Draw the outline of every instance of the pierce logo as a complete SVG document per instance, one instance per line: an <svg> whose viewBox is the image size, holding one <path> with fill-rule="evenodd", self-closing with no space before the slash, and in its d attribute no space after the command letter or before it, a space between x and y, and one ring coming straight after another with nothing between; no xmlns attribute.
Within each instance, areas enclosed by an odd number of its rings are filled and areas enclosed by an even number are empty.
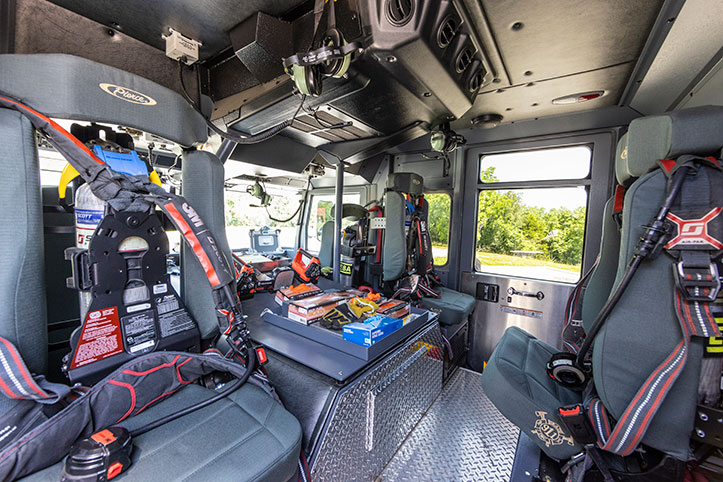
<svg viewBox="0 0 723 482"><path fill-rule="evenodd" d="M717 207L708 212L706 215L698 219L685 220L669 212L666 218L676 226L677 232L676 236L665 245L666 250L679 246L710 246L718 250L723 249L723 243L708 233L709 223L717 217L721 212L723 208Z"/></svg>
<svg viewBox="0 0 723 482"><path fill-rule="evenodd" d="M194 209L186 203L183 203L182 207L184 211L188 216L191 221L195 227L200 227L204 225L204 224L200 217Z"/></svg>
<svg viewBox="0 0 723 482"><path fill-rule="evenodd" d="M94 319L96 319L100 317L101 316L101 312L100 311L96 311L88 314L89 318Z"/></svg>
<svg viewBox="0 0 723 482"><path fill-rule="evenodd" d="M109 83L100 83L99 86L103 91L115 97L131 103L148 106L152 106L157 104L156 100L147 95L129 88Z"/></svg>

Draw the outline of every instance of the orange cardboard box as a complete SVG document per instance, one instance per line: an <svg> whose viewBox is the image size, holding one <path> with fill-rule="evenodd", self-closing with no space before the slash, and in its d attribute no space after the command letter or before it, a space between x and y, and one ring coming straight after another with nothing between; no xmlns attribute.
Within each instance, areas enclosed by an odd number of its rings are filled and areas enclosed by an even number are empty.
<svg viewBox="0 0 723 482"><path fill-rule="evenodd" d="M293 286L293 285L283 289L278 290L275 297L275 302L280 305L288 301L294 301L317 295L323 291L311 282L306 284L301 284Z"/></svg>

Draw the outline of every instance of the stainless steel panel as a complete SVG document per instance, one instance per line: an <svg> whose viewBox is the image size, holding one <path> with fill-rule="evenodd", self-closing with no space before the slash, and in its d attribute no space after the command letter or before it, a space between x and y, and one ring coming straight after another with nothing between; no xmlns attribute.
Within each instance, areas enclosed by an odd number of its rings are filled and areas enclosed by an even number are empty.
<svg viewBox="0 0 723 482"><path fill-rule="evenodd" d="M418 338L404 346L341 391L329 417L317 451L311 458L311 473L313 481L369 481L379 474L414 426L440 393L442 385L442 340L439 326L435 324L423 331Z"/></svg>
<svg viewBox="0 0 723 482"><path fill-rule="evenodd" d="M477 283L489 283L499 285L499 302L495 303L477 300L471 319L469 363L472 368L481 371L484 361L488 360L497 343L506 329L511 326L517 326L553 346L562 348L560 339L566 302L574 286L569 284L508 277L478 273L464 272L462 276L462 291L475 296ZM511 295L507 292L511 287L515 290L533 293L542 292L545 297L541 299L519 295Z"/></svg>
<svg viewBox="0 0 723 482"><path fill-rule="evenodd" d="M509 481L517 446L519 430L501 414L483 392L479 374L460 368L445 387L442 393L425 415L384 470L382 477L383 482L422 481Z"/></svg>

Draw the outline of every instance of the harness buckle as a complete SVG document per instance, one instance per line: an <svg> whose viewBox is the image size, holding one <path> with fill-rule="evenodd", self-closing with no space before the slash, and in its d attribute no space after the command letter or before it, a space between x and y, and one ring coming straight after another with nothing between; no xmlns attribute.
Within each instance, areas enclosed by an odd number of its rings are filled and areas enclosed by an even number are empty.
<svg viewBox="0 0 723 482"><path fill-rule="evenodd" d="M705 267L696 266L692 267L685 266L683 260L673 264L676 285L686 301L693 301L712 302L716 300L721 289L721 282L717 263L711 262ZM702 289L709 289L708 293L703 293Z"/></svg>
<svg viewBox="0 0 723 482"><path fill-rule="evenodd" d="M563 426L572 437L574 441L582 445L596 444L597 438L586 416L585 409L581 403L558 408L557 413Z"/></svg>

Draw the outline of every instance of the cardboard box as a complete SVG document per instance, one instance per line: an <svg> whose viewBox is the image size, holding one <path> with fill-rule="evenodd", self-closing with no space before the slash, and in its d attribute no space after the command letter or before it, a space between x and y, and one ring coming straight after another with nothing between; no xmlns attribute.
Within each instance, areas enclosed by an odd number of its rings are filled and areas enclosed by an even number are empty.
<svg viewBox="0 0 723 482"><path fill-rule="evenodd" d="M386 316L396 318L402 318L406 317L409 313L410 307L409 303L406 301L394 299L390 299L380 303L376 313L379 315Z"/></svg>
<svg viewBox="0 0 723 482"><path fill-rule="evenodd" d="M342 291L325 293L293 301L290 301L283 304L283 310L282 314L290 319L307 325L319 319L338 305L344 303L349 299L359 295L359 292L355 290Z"/></svg>
<svg viewBox="0 0 723 482"><path fill-rule="evenodd" d="M343 327L343 339L356 344L369 347L398 329L403 325L401 319L376 315L368 319L362 323L351 323Z"/></svg>
<svg viewBox="0 0 723 482"><path fill-rule="evenodd" d="M275 302L281 306L285 302L294 301L317 295L322 293L322 290L312 283L305 284L301 284L278 290L275 297Z"/></svg>

